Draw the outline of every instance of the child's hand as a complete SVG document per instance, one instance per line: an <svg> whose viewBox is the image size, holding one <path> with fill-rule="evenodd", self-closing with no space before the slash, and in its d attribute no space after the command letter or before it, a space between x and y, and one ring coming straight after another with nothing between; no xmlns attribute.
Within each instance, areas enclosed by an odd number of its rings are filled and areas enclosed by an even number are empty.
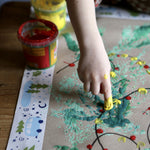
<svg viewBox="0 0 150 150"><path fill-rule="evenodd" d="M75 32L77 37L80 49L80 57L78 69L78 74L81 81L83 82L85 91L92 91L93 94L103 93L104 95L105 101L104 106L105 110L110 110L113 106L112 98L111 93L110 72L110 63L104 47L103 42L99 33L97 26L94 0L66 0L68 8L69 15Z"/></svg>
<svg viewBox="0 0 150 150"><path fill-rule="evenodd" d="M95 95L99 94L100 93L104 94L104 96L105 100L106 100L111 97L111 89L110 72L111 66L110 68L110 63L101 38L102 37L98 36L96 37L88 40L88 43L86 43L86 46L82 46L80 47L81 51L81 54L79 62L78 70L78 74L81 81L83 82L85 91L90 91Z"/></svg>

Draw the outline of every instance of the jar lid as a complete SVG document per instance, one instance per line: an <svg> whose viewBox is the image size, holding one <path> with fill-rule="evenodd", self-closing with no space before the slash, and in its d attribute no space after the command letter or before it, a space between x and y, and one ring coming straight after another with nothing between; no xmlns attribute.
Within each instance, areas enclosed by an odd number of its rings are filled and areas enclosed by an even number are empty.
<svg viewBox="0 0 150 150"><path fill-rule="evenodd" d="M41 19L36 19L34 20L30 20L24 23L19 27L18 34L18 38L23 44L28 45L34 47L44 46L44 47L48 45L54 41L57 37L58 35L58 31L57 26L53 23L49 21Z"/></svg>

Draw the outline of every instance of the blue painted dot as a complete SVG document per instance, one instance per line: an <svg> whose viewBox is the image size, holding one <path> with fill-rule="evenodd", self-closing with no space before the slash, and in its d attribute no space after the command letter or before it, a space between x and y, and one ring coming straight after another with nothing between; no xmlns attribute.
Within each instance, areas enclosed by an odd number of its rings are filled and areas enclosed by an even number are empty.
<svg viewBox="0 0 150 150"><path fill-rule="evenodd" d="M41 101L38 102L41 103Z"/></svg>
<svg viewBox="0 0 150 150"><path fill-rule="evenodd" d="M39 120L39 123L43 123L43 120Z"/></svg>
<svg viewBox="0 0 150 150"><path fill-rule="evenodd" d="M26 115L23 116L26 117Z"/></svg>
<svg viewBox="0 0 150 150"><path fill-rule="evenodd" d="M13 142L17 141L15 140L17 139L13 139Z"/></svg>
<svg viewBox="0 0 150 150"><path fill-rule="evenodd" d="M39 133L43 130L40 129L38 129L37 132Z"/></svg>
<svg viewBox="0 0 150 150"><path fill-rule="evenodd" d="M35 108L32 108L33 111Z"/></svg>
<svg viewBox="0 0 150 150"><path fill-rule="evenodd" d="M48 75L51 76L51 74Z"/></svg>
<svg viewBox="0 0 150 150"><path fill-rule="evenodd" d="M39 112L36 112L36 114L39 114Z"/></svg>

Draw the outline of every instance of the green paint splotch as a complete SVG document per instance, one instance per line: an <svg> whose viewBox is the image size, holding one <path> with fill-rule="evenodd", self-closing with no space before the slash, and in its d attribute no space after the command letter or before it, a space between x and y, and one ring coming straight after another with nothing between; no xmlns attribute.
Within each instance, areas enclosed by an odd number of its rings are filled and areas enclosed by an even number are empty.
<svg viewBox="0 0 150 150"><path fill-rule="evenodd" d="M110 52L110 53L115 52L117 53L118 52L135 49L136 48L140 48L145 46L150 45L150 26L148 23L147 25L137 26L136 26L133 28L130 26L126 28L122 31L122 39L120 41L118 46L114 46L114 47Z"/></svg>

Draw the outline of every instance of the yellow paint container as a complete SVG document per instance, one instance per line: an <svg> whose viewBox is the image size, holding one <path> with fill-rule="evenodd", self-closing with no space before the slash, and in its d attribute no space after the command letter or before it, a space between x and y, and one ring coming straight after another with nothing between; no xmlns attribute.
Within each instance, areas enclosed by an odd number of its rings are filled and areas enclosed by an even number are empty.
<svg viewBox="0 0 150 150"><path fill-rule="evenodd" d="M66 23L66 1L64 0L31 0L31 3L35 11L36 18L39 19L43 19L53 22L57 27L59 31L61 30L65 27Z"/></svg>

